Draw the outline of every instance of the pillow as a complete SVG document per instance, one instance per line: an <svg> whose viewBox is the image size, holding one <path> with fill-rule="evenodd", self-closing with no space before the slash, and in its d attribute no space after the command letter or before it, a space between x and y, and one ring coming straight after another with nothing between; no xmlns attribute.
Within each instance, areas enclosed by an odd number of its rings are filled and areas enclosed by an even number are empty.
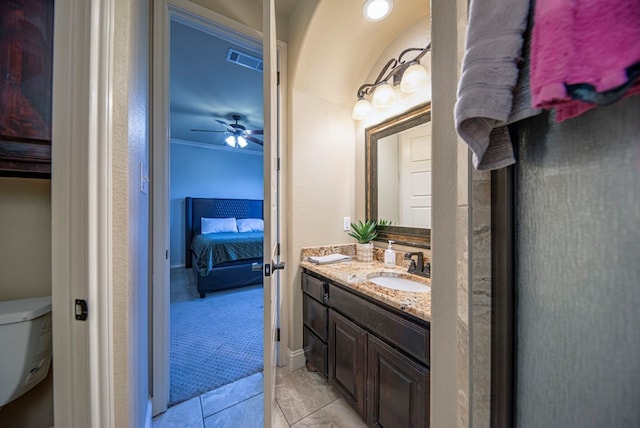
<svg viewBox="0 0 640 428"><path fill-rule="evenodd" d="M231 232L238 232L235 218L209 218L201 217L201 233L204 234L208 233Z"/></svg>
<svg viewBox="0 0 640 428"><path fill-rule="evenodd" d="M253 218L245 218L243 219L237 219L237 226L239 232L264 232L264 223L263 219Z"/></svg>

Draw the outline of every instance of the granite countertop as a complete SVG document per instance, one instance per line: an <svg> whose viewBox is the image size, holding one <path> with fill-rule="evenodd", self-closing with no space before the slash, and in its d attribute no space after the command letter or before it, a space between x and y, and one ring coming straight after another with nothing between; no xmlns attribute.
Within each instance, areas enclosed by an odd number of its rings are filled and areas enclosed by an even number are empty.
<svg viewBox="0 0 640 428"><path fill-rule="evenodd" d="M430 323L431 313L431 292L410 292L391 289L374 284L367 279L367 275L376 272L385 272L403 275L407 273L406 262L400 258L404 257L404 253L397 252L396 268L384 268L384 263L380 261L380 257L384 250L376 248L374 252L374 262L359 262L355 260L355 245L352 249L348 244L341 246L302 248L300 267L311 271L379 301ZM308 257L312 256L327 255L334 253L339 253L352 256L351 261L319 265L308 261ZM431 286L431 279L415 275L411 275L412 280Z"/></svg>

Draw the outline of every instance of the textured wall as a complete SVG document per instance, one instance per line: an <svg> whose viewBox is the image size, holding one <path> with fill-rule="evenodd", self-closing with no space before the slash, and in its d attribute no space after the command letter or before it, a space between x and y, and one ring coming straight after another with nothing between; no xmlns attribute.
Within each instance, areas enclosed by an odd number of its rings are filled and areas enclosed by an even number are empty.
<svg viewBox="0 0 640 428"><path fill-rule="evenodd" d="M637 329L640 324L640 126L640 96L609 107L599 109L558 125L547 115L531 119L521 129L518 151L517 182L517 267L517 418L519 427L623 427L640 426L640 336Z"/></svg>
<svg viewBox="0 0 640 428"><path fill-rule="evenodd" d="M319 98L313 94L293 92L291 110L298 112L296 121L293 125L295 138L290 147L290 173L293 178L289 182L289 200L290 204L288 240L288 277L291 281L284 286L286 291L287 307L291 310L288 316L291 320L288 346L290 350L298 350L302 348L302 295L298 270L300 251L303 246L309 246L344 243L352 241L342 229L343 216L355 217L354 172L353 174L354 156L353 138L354 128L349 108ZM314 120L318 121L319 126L307 126Z"/></svg>
<svg viewBox="0 0 640 428"><path fill-rule="evenodd" d="M7 300L51 295L51 180L1 177L0 185L0 300Z"/></svg>
<svg viewBox="0 0 640 428"><path fill-rule="evenodd" d="M115 416L115 426L144 427L149 394L148 381L149 364L148 347L148 247L149 195L140 190L140 167L149 172L149 140L148 131L149 95L148 50L149 24L149 0L115 0L114 5L115 36L113 41L114 57L113 121L112 212L113 269L112 275L113 345L113 389Z"/></svg>

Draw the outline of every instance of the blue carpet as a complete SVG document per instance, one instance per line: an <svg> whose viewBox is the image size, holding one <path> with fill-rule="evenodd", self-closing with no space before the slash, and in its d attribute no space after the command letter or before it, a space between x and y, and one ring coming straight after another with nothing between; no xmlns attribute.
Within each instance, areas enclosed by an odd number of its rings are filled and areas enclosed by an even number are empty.
<svg viewBox="0 0 640 428"><path fill-rule="evenodd" d="M263 286L256 286L207 294L205 298L170 304L170 406L263 370Z"/></svg>

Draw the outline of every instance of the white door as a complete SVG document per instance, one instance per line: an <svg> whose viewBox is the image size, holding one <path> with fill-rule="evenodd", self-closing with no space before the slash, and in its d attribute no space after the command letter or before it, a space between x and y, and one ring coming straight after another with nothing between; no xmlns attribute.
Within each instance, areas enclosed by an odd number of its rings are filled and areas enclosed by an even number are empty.
<svg viewBox="0 0 640 428"><path fill-rule="evenodd" d="M284 264L280 262L278 246L279 238L278 198L279 172L278 161L279 147L278 114L277 57L275 13L275 0L263 0L263 17L264 103L264 211L265 226L264 231L264 364L264 426L270 428L275 406L275 374L277 359L276 332L278 287L280 280L279 273Z"/></svg>
<svg viewBox="0 0 640 428"><path fill-rule="evenodd" d="M399 201L400 211L400 225L424 228L431 228L431 122L405 131L400 134L400 159L401 165Z"/></svg>

